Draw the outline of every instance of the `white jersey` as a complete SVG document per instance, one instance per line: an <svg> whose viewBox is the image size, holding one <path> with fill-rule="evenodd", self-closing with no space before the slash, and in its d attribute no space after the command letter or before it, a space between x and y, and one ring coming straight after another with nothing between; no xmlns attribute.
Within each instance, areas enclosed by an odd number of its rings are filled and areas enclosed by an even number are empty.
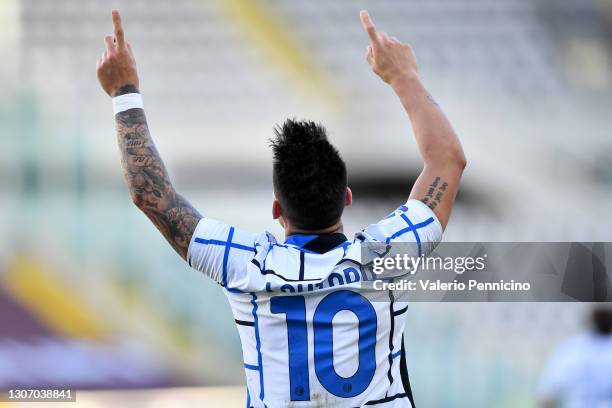
<svg viewBox="0 0 612 408"><path fill-rule="evenodd" d="M574 408L612 408L612 336L608 336L592 334L584 334L572 338L560 345L551 358L544 372L539 385L539 395L542 400L560 401L563 407Z"/></svg>
<svg viewBox="0 0 612 408"><path fill-rule="evenodd" d="M410 200L384 219L365 228L350 242L343 234L309 235L295 234L280 244L270 233L252 234L218 221L203 218L199 223L189 246L188 261L191 266L209 276L223 286L230 303L241 340L247 384L247 407L358 407L362 406L409 407L414 405L407 375L402 336L405 324L406 303L390 300L386 302L371 302L360 293L361 244L365 242L413 242L417 256L429 254L441 239L442 228L434 213L419 200Z"/></svg>

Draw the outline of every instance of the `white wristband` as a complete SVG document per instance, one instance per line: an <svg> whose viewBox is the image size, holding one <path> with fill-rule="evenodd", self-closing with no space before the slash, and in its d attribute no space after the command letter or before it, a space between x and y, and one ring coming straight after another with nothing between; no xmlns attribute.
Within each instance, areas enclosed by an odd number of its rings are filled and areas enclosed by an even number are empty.
<svg viewBox="0 0 612 408"><path fill-rule="evenodd" d="M112 99L113 107L114 114L116 114L130 109L137 108L143 109L143 102L142 97L140 93L130 93L126 94L120 95Z"/></svg>

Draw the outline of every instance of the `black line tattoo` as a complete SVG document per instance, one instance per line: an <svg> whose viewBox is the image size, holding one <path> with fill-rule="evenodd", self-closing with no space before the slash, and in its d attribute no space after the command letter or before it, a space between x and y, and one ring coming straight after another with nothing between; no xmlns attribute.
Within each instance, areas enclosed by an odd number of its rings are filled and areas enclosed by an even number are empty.
<svg viewBox="0 0 612 408"><path fill-rule="evenodd" d="M439 105L435 100L431 94L427 93L427 97L428 99L434 106L439 107Z"/></svg>
<svg viewBox="0 0 612 408"><path fill-rule="evenodd" d="M115 96L124 95L127 93L140 93L135 85L125 85L113 92L113 99Z"/></svg>
<svg viewBox="0 0 612 408"><path fill-rule="evenodd" d="M149 132L144 111L140 109L130 109L116 115L118 142L122 157L122 165L130 193L134 202L149 218L181 257L186 259L187 251L191 238L198 222L202 217L192 205L174 190L164 165L156 149ZM133 92L135 88L126 90L124 86L116 95Z"/></svg>
<svg viewBox="0 0 612 408"><path fill-rule="evenodd" d="M448 187L448 182L442 181L440 177L436 176L435 178L429 186L427 192L425 196L421 201L427 205L428 205L431 210L435 209L437 205L441 202L442 198Z"/></svg>
<svg viewBox="0 0 612 408"><path fill-rule="evenodd" d="M116 91L114 92L112 96L114 97L130 93L139 93L139 91L137 87L133 85L126 85L121 87Z"/></svg>

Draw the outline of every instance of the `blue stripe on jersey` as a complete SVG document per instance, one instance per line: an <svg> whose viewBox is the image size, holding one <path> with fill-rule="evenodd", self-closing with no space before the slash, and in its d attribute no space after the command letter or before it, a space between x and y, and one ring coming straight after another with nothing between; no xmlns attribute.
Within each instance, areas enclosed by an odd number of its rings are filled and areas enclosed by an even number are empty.
<svg viewBox="0 0 612 408"><path fill-rule="evenodd" d="M400 350L395 353L391 355L392 359L394 359L400 355L401 355L401 350Z"/></svg>
<svg viewBox="0 0 612 408"><path fill-rule="evenodd" d="M284 243L285 244L296 245L294 246L302 247L312 240L316 239L319 235L310 234L296 234L288 237Z"/></svg>
<svg viewBox="0 0 612 408"><path fill-rule="evenodd" d="M247 369L257 371L259 371L259 366L248 364L244 363L244 367Z"/></svg>
<svg viewBox="0 0 612 408"><path fill-rule="evenodd" d="M241 293L245 293L239 289L235 288L227 287L225 287L226 290L231 293L236 293L240 294Z"/></svg>
<svg viewBox="0 0 612 408"><path fill-rule="evenodd" d="M201 244L208 245L217 245L225 247L222 268L222 286L231 293L244 293L238 289L232 288L227 288L227 267L229 256L229 252L231 248L247 251L256 252L256 248L232 242L235 227L230 227L227 241L217 240L213 239L195 238L194 242Z"/></svg>
<svg viewBox="0 0 612 408"><path fill-rule="evenodd" d="M195 238L194 242L202 244L209 244L214 245L227 246L229 242L225 241L211 239ZM255 247L252 247L245 245L234 243L230 243L230 246L233 248L239 249L247 251L256 252Z"/></svg>
<svg viewBox="0 0 612 408"><path fill-rule="evenodd" d="M399 216L408 224L408 227L400 230L395 233L391 236L386 239L386 243L388 243L392 240L408 232L413 232L417 244L418 252L418 256L421 256L422 252L421 247L421 242L420 237L418 233L418 229L422 228L428 225L434 221L433 217L431 217L421 223L415 224L412 223L405 213L403 213Z"/></svg>
<svg viewBox="0 0 612 408"><path fill-rule="evenodd" d="M234 227L230 227L230 228L226 244L225 245L222 268L222 284L225 288L227 285L227 269L228 263L229 253L234 232Z"/></svg>
<svg viewBox="0 0 612 408"><path fill-rule="evenodd" d="M255 335L256 343L256 349L258 357L258 361L260 385L260 400L263 401L264 397L264 382L263 369L261 348L261 344L258 323L258 318L257 313L258 307L257 302L257 295L253 292L251 292L252 298L251 303L253 306L252 312L254 320Z"/></svg>
<svg viewBox="0 0 612 408"><path fill-rule="evenodd" d="M352 243L348 241L341 245L341 246L343 249L343 254L342 258L344 258L346 255L348 249L352 244Z"/></svg>
<svg viewBox="0 0 612 408"><path fill-rule="evenodd" d="M246 408L250 408L251 406L250 402L251 402L249 389L247 384L247 393Z"/></svg>

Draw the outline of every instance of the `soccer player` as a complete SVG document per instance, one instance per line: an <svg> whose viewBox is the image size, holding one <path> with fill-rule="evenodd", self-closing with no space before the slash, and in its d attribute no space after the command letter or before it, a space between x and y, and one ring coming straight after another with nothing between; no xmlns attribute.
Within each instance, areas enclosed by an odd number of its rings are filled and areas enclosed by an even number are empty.
<svg viewBox="0 0 612 408"><path fill-rule="evenodd" d="M592 310L590 318L591 327L589 332L577 335L560 344L551 356L540 380L538 391L541 408L563 407L572 408L612 408L612 308L608 305L599 305Z"/></svg>
<svg viewBox="0 0 612 408"><path fill-rule="evenodd" d="M271 215L284 227L285 237L279 242L269 233L254 234L203 215L175 190L152 140L143 109L134 57L130 46L126 41L119 13L113 10L114 35L105 37L106 50L97 63L97 75L103 89L113 100L118 140L125 176L133 201L151 220L179 255L193 267L220 284L227 295L241 339L247 387L247 406L259 407L314 406L348 407L378 405L388 407L409 407L414 405L407 374L403 337L407 304L402 302L371 302L359 292L360 246L370 242L412 242L418 255L430 253L437 244L448 221L466 162L461 145L446 117L419 80L415 56L410 47L376 29L366 11L360 13L361 22L370 39L366 57L374 72L395 91L411 120L424 166L406 201L384 219L363 229L350 240L343 233L342 212L352 201L345 165L338 152L330 143L322 126L308 121L288 120L276 130L272 140L274 196Z"/></svg>

